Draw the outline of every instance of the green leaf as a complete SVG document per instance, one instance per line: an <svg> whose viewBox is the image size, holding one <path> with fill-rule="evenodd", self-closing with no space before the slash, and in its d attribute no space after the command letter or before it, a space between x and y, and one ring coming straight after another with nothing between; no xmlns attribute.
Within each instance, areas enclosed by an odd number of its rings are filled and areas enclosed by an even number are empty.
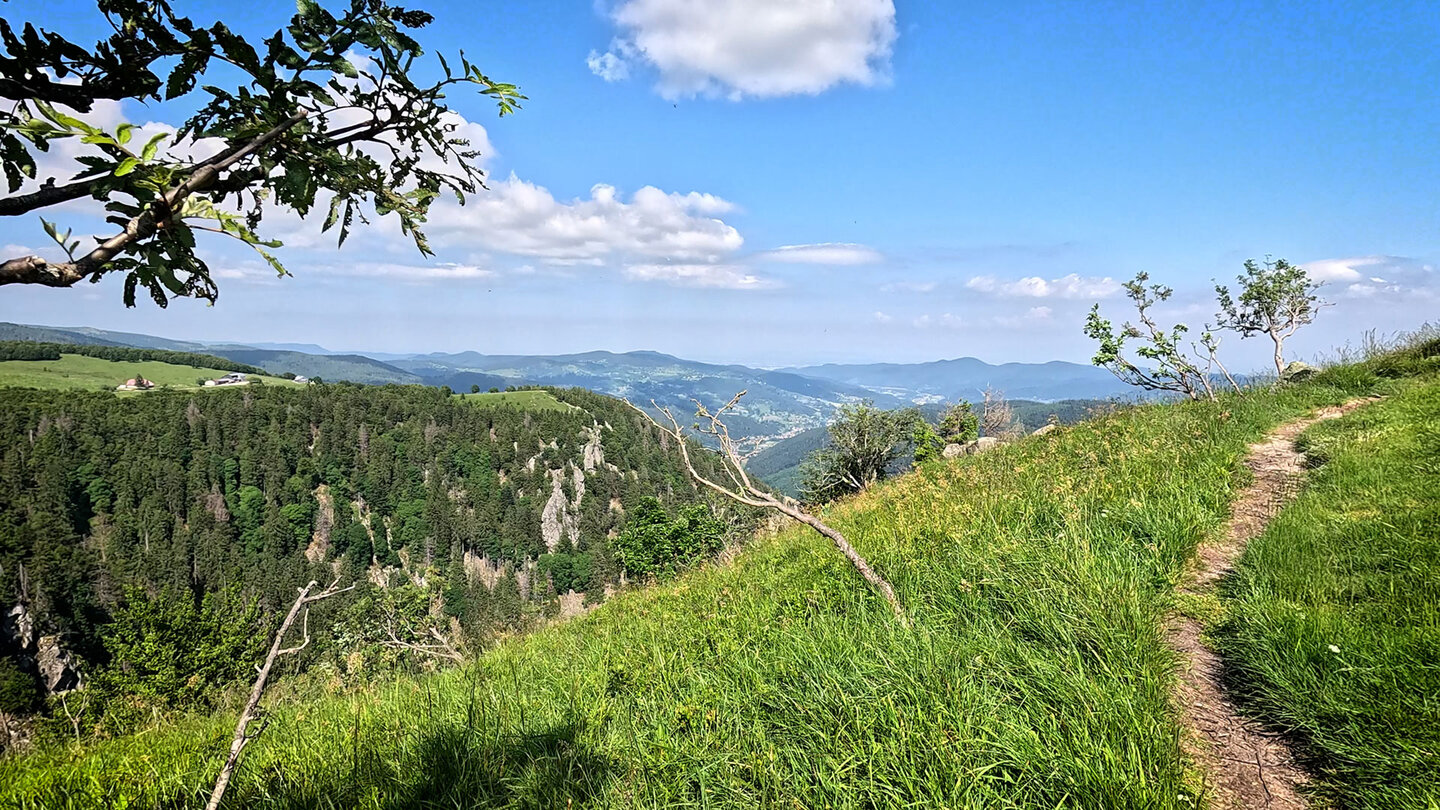
<svg viewBox="0 0 1440 810"><path fill-rule="evenodd" d="M342 56L334 60L331 64L332 70L343 74L349 78L354 79L359 79L359 71L349 60Z"/></svg>
<svg viewBox="0 0 1440 810"><path fill-rule="evenodd" d="M146 162L153 160L158 150L159 144L167 137L167 133L159 133L151 138L144 146L141 153L141 159Z"/></svg>
<svg viewBox="0 0 1440 810"><path fill-rule="evenodd" d="M122 123L117 128L115 138L118 143L122 145L129 143L131 139L135 125L128 123Z"/></svg>
<svg viewBox="0 0 1440 810"><path fill-rule="evenodd" d="M113 172L114 176L119 177L130 174L139 164L139 160L134 157L129 157L122 160Z"/></svg>

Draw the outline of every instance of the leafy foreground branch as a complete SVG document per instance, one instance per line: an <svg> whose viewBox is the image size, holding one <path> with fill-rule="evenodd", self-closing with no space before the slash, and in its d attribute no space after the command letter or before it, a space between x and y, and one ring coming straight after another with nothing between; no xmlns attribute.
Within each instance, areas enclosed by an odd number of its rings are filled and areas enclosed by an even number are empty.
<svg viewBox="0 0 1440 810"><path fill-rule="evenodd" d="M873 589L887 601L897 619L904 627L909 627L908 618L890 583L877 573L840 532L788 501L779 499L755 485L746 472L739 454L723 420L724 415L735 408L747 391L742 390L722 407L713 412L697 400L692 400L697 408L697 416L701 421L694 427L700 432L715 438L720 445L724 470L731 480L731 485L723 485L707 478L699 473L691 461L687 436L669 407L663 407L651 401L652 406L664 416L669 426L660 423L648 412L632 403L626 402L658 429L675 440L686 469L696 482L730 499L749 506L777 511L798 522L807 525L832 542Z"/></svg>
<svg viewBox="0 0 1440 810"><path fill-rule="evenodd" d="M259 670L248 701L240 716L227 759L219 774L206 810L217 810L238 764L239 758L245 747L264 730L265 723L260 714L260 705L272 666L278 657L299 652L309 644L308 621L308 605L354 589L354 584L344 588L337 588L338 578L323 590L312 594L318 583L312 580L302 589L276 633L268 655ZM283 640L303 608L306 614L302 622L303 640L294 647L282 648ZM249 725L258 720L261 724L252 731Z"/></svg>

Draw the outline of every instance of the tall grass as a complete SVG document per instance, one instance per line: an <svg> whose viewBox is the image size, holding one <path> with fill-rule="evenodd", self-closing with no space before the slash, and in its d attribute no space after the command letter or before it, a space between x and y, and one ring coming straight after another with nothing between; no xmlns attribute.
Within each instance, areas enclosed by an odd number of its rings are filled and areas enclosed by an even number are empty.
<svg viewBox="0 0 1440 810"><path fill-rule="evenodd" d="M1128 408L979 456L933 464L830 509L827 515L894 584L911 612L914 628L904 631L824 541L798 529L760 540L727 565L699 569L668 585L622 595L581 619L506 643L460 670L275 709L270 727L248 751L232 789L232 807L296 808L529 807L749 807L1191 808L1203 801L1179 745L1180 731L1170 699L1175 663L1160 629L1175 600L1173 590L1199 541L1222 524L1233 490L1245 482L1239 461L1247 444L1282 421L1384 383L1377 376L1332 380L1193 403ZM218 716L93 745L49 749L0 763L0 803L29 808L185 806L198 800L214 778L232 719Z"/></svg>
<svg viewBox="0 0 1440 810"><path fill-rule="evenodd" d="M1344 808L1440 808L1440 383L1431 382L1306 432L1302 441L1317 467L1305 492L1249 548L1228 591L1229 618L1216 635L1232 664L1236 683L1260 715L1297 733L1322 792Z"/></svg>

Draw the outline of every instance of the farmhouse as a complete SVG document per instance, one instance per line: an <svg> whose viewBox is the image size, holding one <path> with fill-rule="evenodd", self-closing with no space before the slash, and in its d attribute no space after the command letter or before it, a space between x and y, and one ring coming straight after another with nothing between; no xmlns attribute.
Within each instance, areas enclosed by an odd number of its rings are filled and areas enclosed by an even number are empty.
<svg viewBox="0 0 1440 810"><path fill-rule="evenodd" d="M204 386L211 386L242 385L249 383L245 374L238 372L229 372L221 377L205 381Z"/></svg>

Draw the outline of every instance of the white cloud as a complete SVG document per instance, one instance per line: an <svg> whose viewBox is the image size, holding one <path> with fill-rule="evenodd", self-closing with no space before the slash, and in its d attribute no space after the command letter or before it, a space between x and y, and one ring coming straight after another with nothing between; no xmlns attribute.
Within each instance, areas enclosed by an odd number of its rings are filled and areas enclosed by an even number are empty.
<svg viewBox="0 0 1440 810"><path fill-rule="evenodd" d="M602 54L592 49L589 54L586 63L591 72L608 82L622 81L629 77L629 69L627 60L613 50Z"/></svg>
<svg viewBox="0 0 1440 810"><path fill-rule="evenodd" d="M729 264L641 264L624 266L623 275L630 280L662 282L677 286L742 290L766 289L778 286L775 282L750 274L745 267Z"/></svg>
<svg viewBox="0 0 1440 810"><path fill-rule="evenodd" d="M1014 315L997 315L992 319L995 324L1003 327L1014 328L1024 327L1051 320L1054 311L1049 306L1038 306L1029 308L1025 313Z"/></svg>
<svg viewBox="0 0 1440 810"><path fill-rule="evenodd" d="M513 176L471 197L463 207L451 202L438 202L430 214L427 232L436 243L452 247L471 246L563 264L600 264L610 257L662 259L690 263L716 263L744 245L739 231L713 215L732 211L736 206L714 195L699 193L668 193L649 185L638 190L626 202L613 186L600 184L593 187L588 198L560 202L547 189Z"/></svg>
<svg viewBox="0 0 1440 810"><path fill-rule="evenodd" d="M880 262L884 257L880 252L867 246L853 243L818 243L820 244L786 245L760 254L756 257L763 260L787 263L833 265L848 266Z"/></svg>
<svg viewBox="0 0 1440 810"><path fill-rule="evenodd" d="M1301 265L1313 279L1329 283L1321 291L1321 297L1338 295L1342 297L1371 299L1386 296L1402 296L1432 298L1440 294L1440 274L1435 265L1415 258L1383 255L1317 260Z"/></svg>
<svg viewBox="0 0 1440 810"><path fill-rule="evenodd" d="M1055 279L1047 280L1040 277L1027 277L1014 281L1004 281L992 275L975 276L964 285L969 289L984 293L1007 297L1082 299L1106 298L1121 290L1121 285L1110 277L1082 277L1074 273Z"/></svg>
<svg viewBox="0 0 1440 810"><path fill-rule="evenodd" d="M604 55L592 53L586 64L608 82L637 62L644 62L659 71L658 92L669 99L700 95L738 98L816 94L843 82L869 86L885 78L896 35L895 10L891 0L622 0L609 15L622 33Z"/></svg>
<svg viewBox="0 0 1440 810"><path fill-rule="evenodd" d="M877 323L886 324L893 322L894 317L882 311L876 311L872 316Z"/></svg>

